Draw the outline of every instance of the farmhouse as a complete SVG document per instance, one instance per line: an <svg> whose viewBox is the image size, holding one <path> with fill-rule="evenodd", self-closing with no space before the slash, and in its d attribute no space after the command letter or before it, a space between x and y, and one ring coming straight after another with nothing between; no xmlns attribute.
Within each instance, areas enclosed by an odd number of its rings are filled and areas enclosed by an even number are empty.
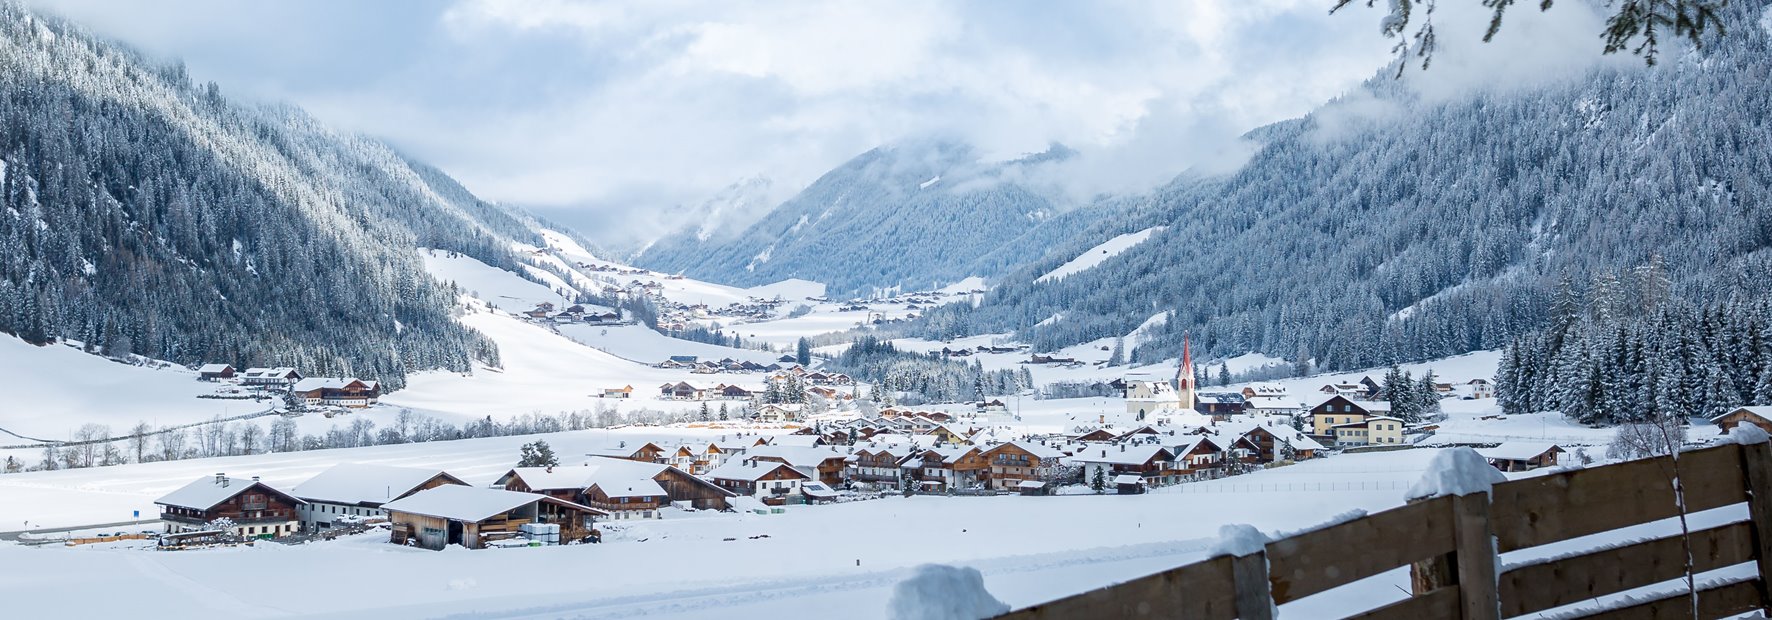
<svg viewBox="0 0 1772 620"><path fill-rule="evenodd" d="M1068 462L1082 466L1084 483L1092 483L1098 478L1106 480L1125 474L1141 478L1153 478L1164 484L1172 483L1174 455L1164 446L1149 444L1133 445L1121 444L1117 446L1090 447L1069 458Z"/></svg>
<svg viewBox="0 0 1772 620"><path fill-rule="evenodd" d="M374 518L385 518L388 514L380 508L388 502L411 495L419 491L443 485L468 485L463 480L440 470L351 463L344 463L332 467L293 488L290 494L304 501L297 511L303 528L309 530L328 529L339 523Z"/></svg>
<svg viewBox="0 0 1772 620"><path fill-rule="evenodd" d="M779 505L791 501L798 501L802 496L801 485L812 481L811 477L785 463L747 458L739 461L730 462L708 473L705 477L715 484L738 495L756 496L768 504Z"/></svg>
<svg viewBox="0 0 1772 620"><path fill-rule="evenodd" d="M219 473L212 478L201 478L154 501L161 507L160 519L166 523L165 532L172 533L210 531L223 528L234 536L272 538L292 534L300 528L298 509L304 502L296 497L261 482L255 477L249 481L237 481Z"/></svg>
<svg viewBox="0 0 1772 620"><path fill-rule="evenodd" d="M1019 441L1012 441L983 450L982 455L990 464L989 480L992 488L1003 490L1021 490L1020 483L1024 481L1044 481L1056 475L1063 453L1043 444Z"/></svg>
<svg viewBox="0 0 1772 620"><path fill-rule="evenodd" d="M209 381L217 381L234 377L236 373L235 369L231 365L225 364L212 364L203 364L198 370L200 380Z"/></svg>
<svg viewBox="0 0 1772 620"><path fill-rule="evenodd" d="M310 405L329 405L360 408L376 404L379 398L379 382L362 380L354 378L323 378L318 377L301 379L290 387L290 392Z"/></svg>
<svg viewBox="0 0 1772 620"><path fill-rule="evenodd" d="M473 549L483 548L488 542L519 537L523 524L544 523L560 525L560 540L580 540L589 535L593 519L608 514L598 509L543 495L468 486L446 485L424 490L384 505L392 525L391 542L439 550L455 543Z"/></svg>
<svg viewBox="0 0 1772 620"><path fill-rule="evenodd" d="M654 518L660 516L655 510L665 502L685 502L697 509L725 510L732 494L681 469L667 465L593 456L580 466L514 468L499 478L495 485L511 491L539 493L609 511L617 518ZM645 507L638 506L633 498L663 496ZM593 486L601 486L601 497L591 492ZM650 492L655 486L663 492L655 494ZM631 494L647 491L639 496Z"/></svg>
<svg viewBox="0 0 1772 620"><path fill-rule="evenodd" d="M788 464L814 480L822 482L833 487L842 486L847 473L849 462L854 456L834 447L803 447L776 445L772 444L753 449L748 454L749 459L765 461L774 461Z"/></svg>
<svg viewBox="0 0 1772 620"><path fill-rule="evenodd" d="M942 446L922 449L919 453L908 458L901 464L901 468L911 470L912 476L925 491L936 491L970 489L982 486L987 482L991 465L978 448L969 446Z"/></svg>

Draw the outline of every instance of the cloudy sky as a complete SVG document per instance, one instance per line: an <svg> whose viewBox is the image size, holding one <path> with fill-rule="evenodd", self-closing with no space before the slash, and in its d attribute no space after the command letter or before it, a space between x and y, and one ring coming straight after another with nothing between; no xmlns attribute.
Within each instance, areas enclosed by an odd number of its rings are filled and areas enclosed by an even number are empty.
<svg viewBox="0 0 1772 620"><path fill-rule="evenodd" d="M216 81L233 96L295 102L328 123L379 137L447 171L485 198L537 209L597 237L613 232L646 234L659 207L699 201L740 179L764 176L779 195L791 192L857 153L896 140L929 136L965 139L992 156L1009 157L1061 142L1083 152L1091 166L1077 175L1089 191L1134 191L1168 179L1187 167L1235 158L1234 137L1255 126L1303 114L1372 75L1387 60L1390 41L1377 36L1378 11L1361 7L1330 17L1330 0L1185 0L1076 2L726 2L521 0L236 2L219 0L30 0L34 4L158 55L183 58L195 79Z"/></svg>

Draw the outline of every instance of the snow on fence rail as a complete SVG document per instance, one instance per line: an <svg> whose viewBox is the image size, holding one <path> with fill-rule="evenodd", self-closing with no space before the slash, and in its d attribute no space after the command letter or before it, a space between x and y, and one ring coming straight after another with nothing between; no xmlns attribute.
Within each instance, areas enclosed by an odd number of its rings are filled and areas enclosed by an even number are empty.
<svg viewBox="0 0 1772 620"><path fill-rule="evenodd" d="M1306 492L1332 492L1388 490L1407 490L1411 483L1397 480L1378 480L1372 481L1262 483L1197 483L1178 485L1164 489L1165 493L1252 493L1275 492L1285 493Z"/></svg>
<svg viewBox="0 0 1772 620"><path fill-rule="evenodd" d="M1772 447L1759 443L1725 445L1667 456L1499 483L1488 492L1438 496L1274 541L1245 556L1226 555L998 616L1003 619L1171 617L1178 618L1269 620L1277 606L1403 567L1411 568L1411 596L1349 617L1367 619L1456 618L1492 620L1558 609L1558 617L1648 618L1718 618L1772 608L1766 577L1772 570ZM1691 513L1746 503L1748 519L1677 535L1613 545L1500 568L1497 555L1682 516L1680 507ZM1730 579L1698 579L1696 601L1682 581L1687 575L1739 566L1748 575ZM1631 597L1626 591L1679 581L1679 587Z"/></svg>

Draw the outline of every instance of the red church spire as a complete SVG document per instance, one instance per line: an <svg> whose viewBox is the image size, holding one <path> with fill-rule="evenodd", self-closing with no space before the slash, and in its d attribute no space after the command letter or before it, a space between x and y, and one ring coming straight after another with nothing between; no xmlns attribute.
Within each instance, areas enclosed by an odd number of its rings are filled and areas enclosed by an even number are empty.
<svg viewBox="0 0 1772 620"><path fill-rule="evenodd" d="M1181 364L1178 369L1177 382L1177 387L1184 390L1191 387L1194 376L1193 366L1191 360L1191 353L1188 333L1184 331L1184 349Z"/></svg>

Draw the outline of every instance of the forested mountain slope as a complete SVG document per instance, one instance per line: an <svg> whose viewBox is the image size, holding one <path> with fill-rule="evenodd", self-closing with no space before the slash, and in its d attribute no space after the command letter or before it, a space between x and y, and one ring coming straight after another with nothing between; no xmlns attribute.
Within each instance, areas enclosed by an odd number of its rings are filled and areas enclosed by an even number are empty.
<svg viewBox="0 0 1772 620"><path fill-rule="evenodd" d="M837 295L894 287L918 288L952 282L971 275L991 275L1021 260L982 259L1009 247L1024 254L1053 236L1035 230L1068 230L1069 218L1048 229L1044 224L1066 211L1064 203L1031 179L1050 170L1042 164L1072 156L1063 146L1010 162L983 162L972 148L948 142L916 141L867 151L828 173L736 236L720 237L687 231L661 239L635 259L640 266L746 287L795 277L825 283Z"/></svg>
<svg viewBox="0 0 1772 620"><path fill-rule="evenodd" d="M1554 293L1566 278L1576 288L1647 267L1666 276L1672 294L1703 303L1762 293L1771 267L1772 209L1766 204L1772 182L1772 49L1761 19L1766 3L1731 3L1726 10L1729 35L1702 51L1667 59L1657 68L1617 65L1545 87L1476 93L1453 101L1425 102L1382 73L1353 96L1300 119L1267 126L1248 135L1262 147L1244 167L1227 177L1180 179L1128 209L1130 222L1102 223L1088 235L1002 279L977 309L958 304L931 312L923 329L933 337L1015 330L1042 350L1126 333L1156 313L1174 313L1155 339L1139 347L1132 357L1143 362L1178 355L1184 330L1211 355L1259 351L1288 358L1315 357L1323 368L1354 368L1505 346L1515 334L1543 325ZM1157 225L1168 229L1096 268L1062 280L1038 282L1039 276L1112 235Z"/></svg>
<svg viewBox="0 0 1772 620"><path fill-rule="evenodd" d="M10 3L0 3L0 331L40 344L54 338L77 338L112 356L133 353L185 363L219 361L242 365L292 365L311 375L345 374L380 379L397 388L408 370L443 368L466 371L472 359L496 362L496 350L488 340L455 322L449 314L456 295L428 277L414 248L422 246L454 250L514 270L510 240L540 240L520 217L479 200L436 169L409 161L379 142L333 133L295 108L232 103L213 85L192 85L180 65L157 62Z"/></svg>

